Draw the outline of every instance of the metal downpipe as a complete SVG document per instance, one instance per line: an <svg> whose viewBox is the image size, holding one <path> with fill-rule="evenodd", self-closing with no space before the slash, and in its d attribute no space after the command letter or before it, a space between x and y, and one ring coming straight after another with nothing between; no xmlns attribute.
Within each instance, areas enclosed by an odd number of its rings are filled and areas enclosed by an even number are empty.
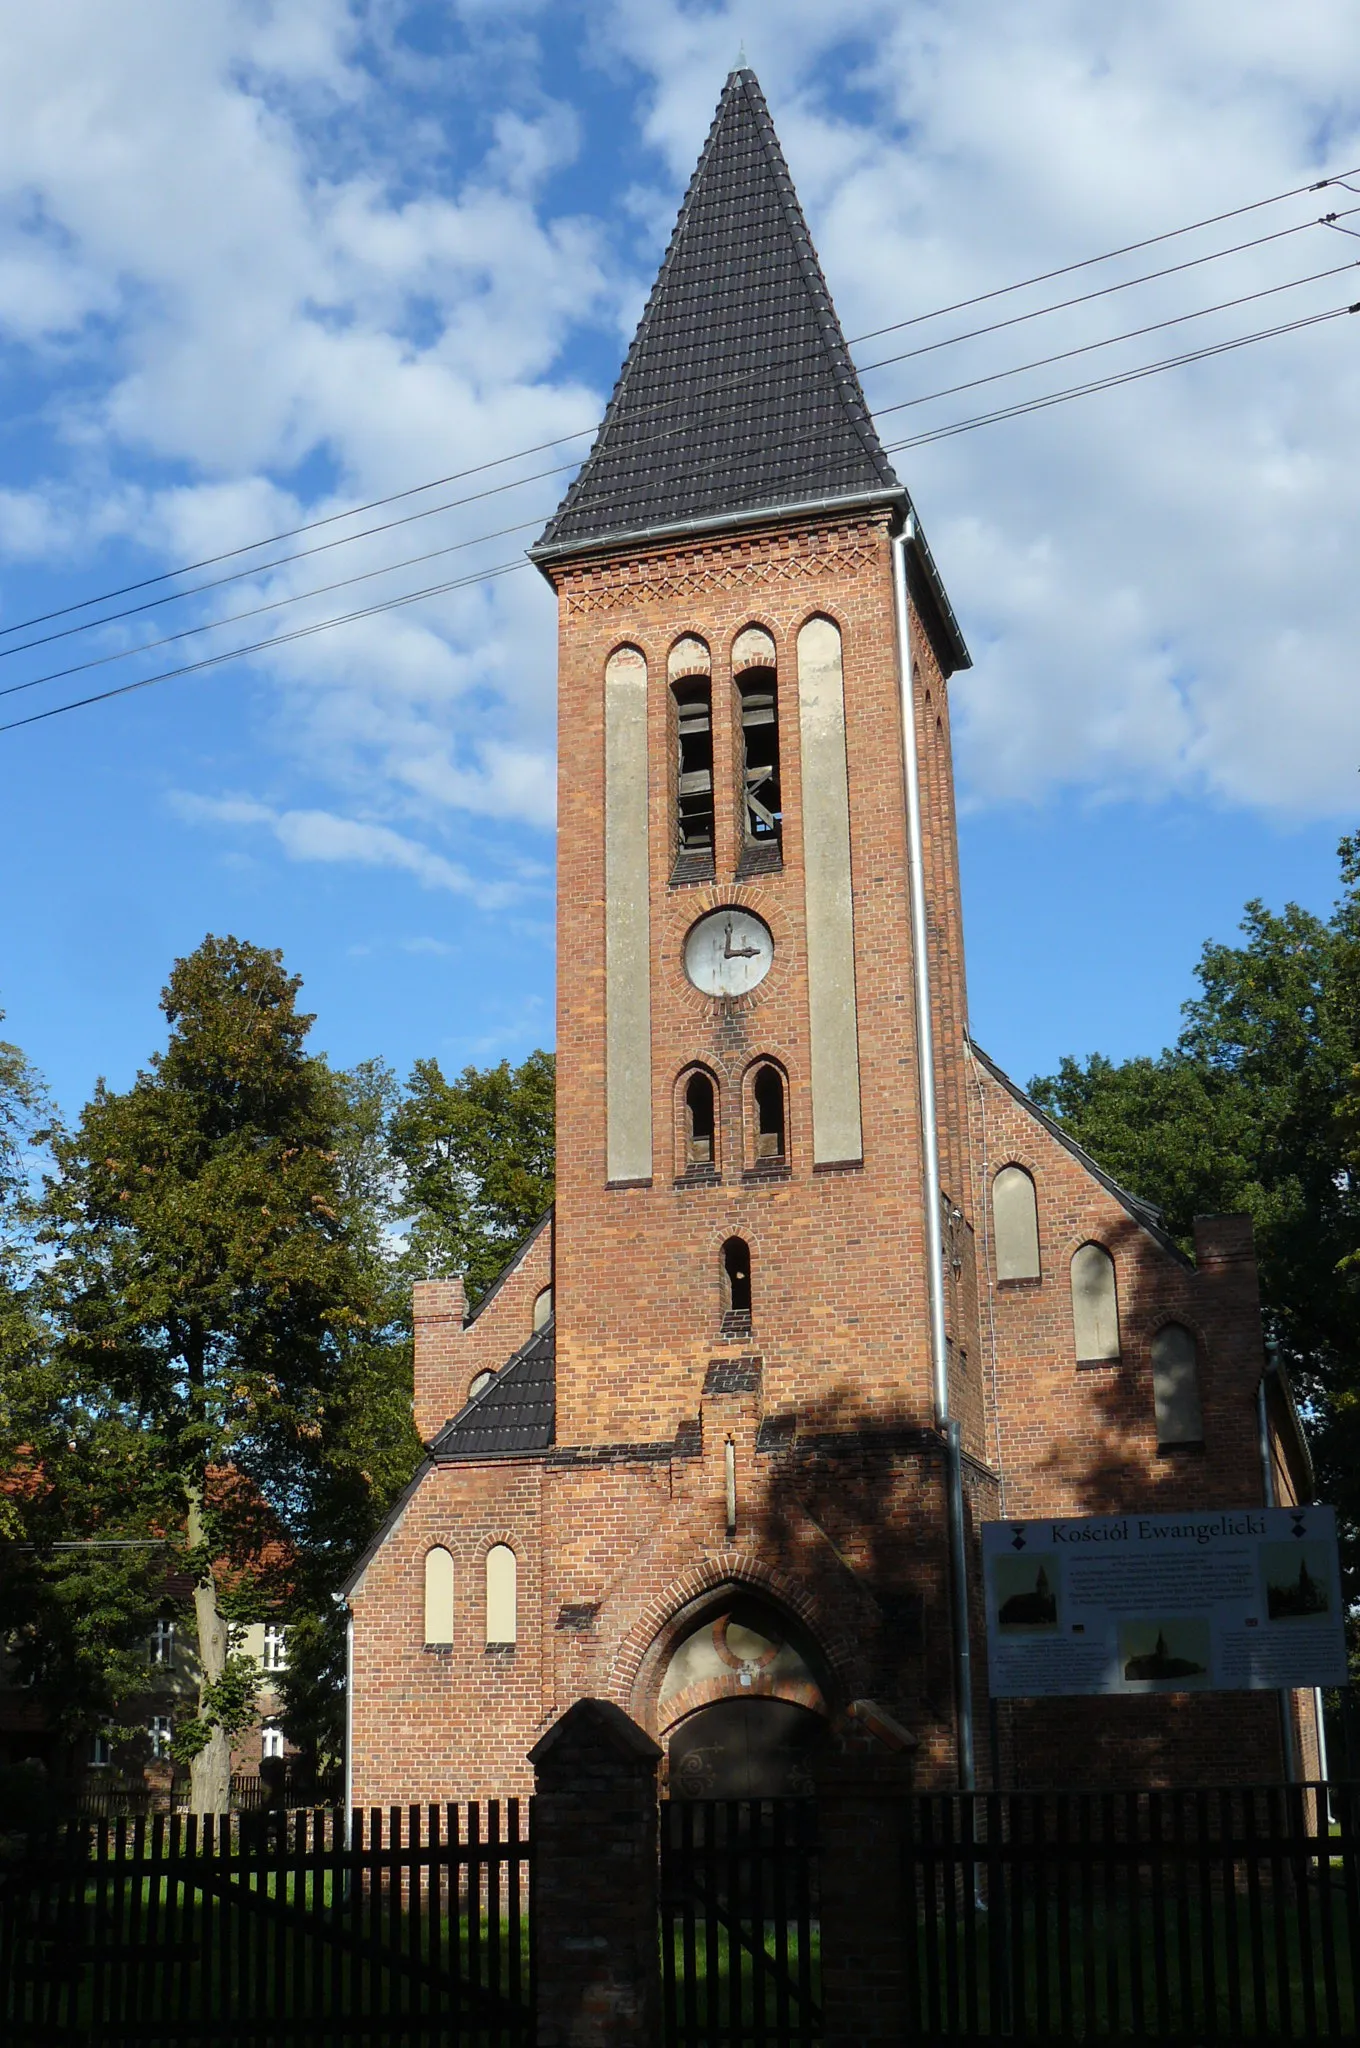
<svg viewBox="0 0 1360 2048"><path fill-rule="evenodd" d="M926 905L919 761L916 734L914 669L904 533L891 541L894 606L899 670L908 848L914 992L922 1134L923 1206L934 1418L945 1442L949 1565L959 1780L965 1790L975 1784L971 1655L960 1425L950 1415L943 1261L942 1203Z"/></svg>

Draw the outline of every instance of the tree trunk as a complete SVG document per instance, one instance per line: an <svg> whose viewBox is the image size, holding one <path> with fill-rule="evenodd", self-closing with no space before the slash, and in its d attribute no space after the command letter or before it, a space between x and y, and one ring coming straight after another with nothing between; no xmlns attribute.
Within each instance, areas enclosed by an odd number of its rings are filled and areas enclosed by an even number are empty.
<svg viewBox="0 0 1360 2048"><path fill-rule="evenodd" d="M218 1609L214 1577L209 1565L194 1590L199 1666L199 1713L203 1713L206 1689L222 1678L228 1652L228 1629ZM214 1726L207 1743L190 1764L190 1809L195 1814L224 1814L229 1811L231 1750L229 1738L220 1726ZM197 1488L190 1493L187 1532L191 1549L198 1549L203 1541L202 1494Z"/></svg>

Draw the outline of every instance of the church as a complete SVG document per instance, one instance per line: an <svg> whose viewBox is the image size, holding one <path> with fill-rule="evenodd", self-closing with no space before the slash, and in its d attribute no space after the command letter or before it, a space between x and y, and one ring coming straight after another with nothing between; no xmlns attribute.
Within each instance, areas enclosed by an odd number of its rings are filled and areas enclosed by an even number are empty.
<svg viewBox="0 0 1360 2048"><path fill-rule="evenodd" d="M730 75L658 276L591 453L532 553L560 612L557 1203L471 1313L456 1275L415 1288L415 1410L425 1461L350 1579L349 1792L359 1806L527 1794L533 1744L581 1696L613 1700L663 1747L671 1796L803 1791L820 1750L880 1745L907 1756L920 1786L1265 1782L1317 1770L1313 1696L1246 1693L989 1702L978 1559L980 1525L1002 1519L1286 1504L1309 1497L1309 1456L1286 1381L1265 1355L1249 1222L1203 1218L1189 1258L1148 1203L1114 1182L989 1059L968 1033L948 683L971 659L912 502L877 436L756 76Z"/></svg>

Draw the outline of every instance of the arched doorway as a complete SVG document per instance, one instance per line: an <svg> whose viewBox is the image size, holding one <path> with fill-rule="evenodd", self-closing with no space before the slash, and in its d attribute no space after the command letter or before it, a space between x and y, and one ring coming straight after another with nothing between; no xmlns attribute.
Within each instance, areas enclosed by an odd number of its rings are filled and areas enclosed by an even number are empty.
<svg viewBox="0 0 1360 2048"><path fill-rule="evenodd" d="M809 1709L777 1698L726 1698L697 1712L676 1726L669 1743L669 1790L671 1798L761 1798L811 1795L814 1789L812 1765L828 1736L826 1719Z"/></svg>
<svg viewBox="0 0 1360 2048"><path fill-rule="evenodd" d="M729 1588L706 1602L671 1649L658 1694L659 1719L669 1758L669 1789L672 1797L778 1797L812 1793L812 1758L827 1738L827 1708L820 1655L805 1632L761 1598Z"/></svg>

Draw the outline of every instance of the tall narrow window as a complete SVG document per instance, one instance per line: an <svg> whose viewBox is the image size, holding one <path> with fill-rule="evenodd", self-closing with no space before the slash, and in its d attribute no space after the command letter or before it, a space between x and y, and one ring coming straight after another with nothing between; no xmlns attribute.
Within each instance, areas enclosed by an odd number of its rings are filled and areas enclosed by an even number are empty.
<svg viewBox="0 0 1360 2048"><path fill-rule="evenodd" d="M714 824L711 686L706 679L688 678L674 686L678 751L676 835L678 852L693 855L706 855L711 868Z"/></svg>
<svg viewBox="0 0 1360 2048"><path fill-rule="evenodd" d="M284 1671L287 1667L286 1625L272 1622L264 1624L262 1651L262 1668L268 1672Z"/></svg>
<svg viewBox="0 0 1360 2048"><path fill-rule="evenodd" d="M1086 1243L1074 1253L1071 1263L1071 1284L1077 1364L1098 1364L1118 1361L1121 1355L1118 1321L1115 1267L1110 1253L1098 1244Z"/></svg>
<svg viewBox="0 0 1360 2048"><path fill-rule="evenodd" d="M713 1083L705 1073L692 1074L685 1087L684 1110L685 1170L711 1168L716 1164L716 1103Z"/></svg>
<svg viewBox="0 0 1360 2048"><path fill-rule="evenodd" d="M285 1753L285 1740L284 1733L280 1725L270 1722L263 1725L261 1739L261 1753L262 1761L270 1761L283 1760Z"/></svg>
<svg viewBox="0 0 1360 2048"><path fill-rule="evenodd" d="M443 1547L434 1547L426 1554L424 1570L424 1638L427 1648L446 1648L452 1645L454 1638L454 1563L451 1553Z"/></svg>
<svg viewBox="0 0 1360 2048"><path fill-rule="evenodd" d="M173 1669L175 1664L175 1622L161 1617L154 1623L149 1648L149 1662L154 1668Z"/></svg>
<svg viewBox="0 0 1360 2048"><path fill-rule="evenodd" d="M737 1236L725 1241L722 1250L725 1301L722 1331L728 1335L746 1334L751 1328L752 1301L751 1260L748 1244Z"/></svg>
<svg viewBox="0 0 1360 2048"><path fill-rule="evenodd" d="M171 1718L166 1715L153 1715L148 1725L148 1733L152 1758L156 1761L165 1761L169 1756L173 1732Z"/></svg>
<svg viewBox="0 0 1360 2048"><path fill-rule="evenodd" d="M542 1330L553 1317L553 1289L551 1284L540 1291L534 1301L532 1315L532 1326L534 1333Z"/></svg>
<svg viewBox="0 0 1360 2048"><path fill-rule="evenodd" d="M513 1645L517 1639L517 1563L514 1551L508 1545L498 1544L489 1549L486 1558L486 1639L488 1648Z"/></svg>
<svg viewBox="0 0 1360 2048"><path fill-rule="evenodd" d="M1196 1343L1192 1332L1180 1324L1168 1324L1155 1333L1151 1347L1155 1416L1159 1447L1204 1442Z"/></svg>
<svg viewBox="0 0 1360 2048"><path fill-rule="evenodd" d="M757 1165L782 1163L786 1156L786 1131L785 1092L783 1078L778 1069L770 1065L763 1065L757 1072L753 1086L753 1100L755 1116L755 1157Z"/></svg>
<svg viewBox="0 0 1360 2048"><path fill-rule="evenodd" d="M739 688L743 759L744 839L746 847L779 849L782 823L779 748L777 679L773 670L755 669L740 677Z"/></svg>
<svg viewBox="0 0 1360 2048"><path fill-rule="evenodd" d="M993 1183L993 1219L997 1277L1001 1282L1041 1277L1036 1193L1032 1178L1026 1170L1016 1165L1007 1165L998 1172Z"/></svg>

